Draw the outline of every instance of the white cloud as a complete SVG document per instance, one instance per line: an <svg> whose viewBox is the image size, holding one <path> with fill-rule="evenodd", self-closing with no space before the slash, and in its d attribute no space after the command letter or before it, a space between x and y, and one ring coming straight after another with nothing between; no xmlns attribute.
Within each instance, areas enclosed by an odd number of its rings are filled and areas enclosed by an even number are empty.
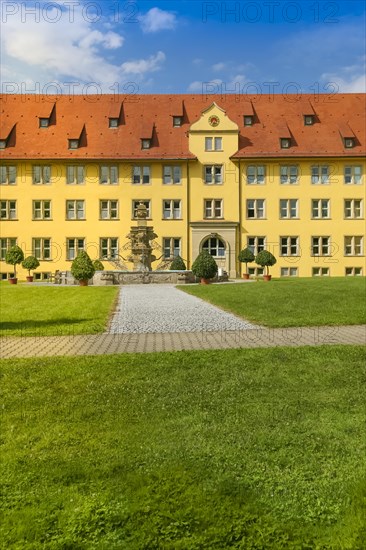
<svg viewBox="0 0 366 550"><path fill-rule="evenodd" d="M165 61L166 57L163 52L160 51L155 55L150 56L147 60L143 59L132 61L124 62L121 67L123 74L143 75L148 72L153 72L157 71L161 69L161 64Z"/></svg>
<svg viewBox="0 0 366 550"><path fill-rule="evenodd" d="M225 63L221 62L214 64L212 67L213 70L216 71L221 71L225 69L226 67Z"/></svg>
<svg viewBox="0 0 366 550"><path fill-rule="evenodd" d="M160 70L166 57L162 50L144 59L121 61L119 49L124 45L124 37L112 30L111 25L103 26L103 20L97 25L83 17L82 6L74 7L72 19L68 10L63 10L60 19L53 23L48 22L56 15L60 16L60 12L48 10L48 20L43 17L38 20L28 17L25 25L21 17L21 11L8 18L2 26L1 42L2 56L2 72L7 81L5 90L11 89L11 85L24 87L28 90L40 91L51 82L60 83L63 90L67 91L67 83L75 82L83 86L94 82L98 83L103 91L110 92L110 86L117 82L123 82L126 75L134 75L140 82L145 81L148 74ZM111 51L118 61L111 61ZM81 93L82 88L75 87L76 93Z"/></svg>
<svg viewBox="0 0 366 550"><path fill-rule="evenodd" d="M174 30L177 24L177 19L174 13L162 10L156 7L150 9L147 13L139 17L141 27L144 33L152 33L157 32L163 30Z"/></svg>
<svg viewBox="0 0 366 550"><path fill-rule="evenodd" d="M320 76L322 81L329 84L333 83L337 86L340 93L366 93L366 56L364 56L359 63L343 67L336 73L324 73Z"/></svg>
<svg viewBox="0 0 366 550"><path fill-rule="evenodd" d="M223 82L221 79L212 79L214 80L199 81L195 81L191 83L188 87L188 92L201 93L220 93Z"/></svg>

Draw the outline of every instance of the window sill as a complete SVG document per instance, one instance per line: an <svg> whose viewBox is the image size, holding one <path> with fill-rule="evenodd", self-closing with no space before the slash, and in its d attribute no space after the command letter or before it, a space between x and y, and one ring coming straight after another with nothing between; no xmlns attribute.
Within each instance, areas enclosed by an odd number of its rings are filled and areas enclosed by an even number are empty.
<svg viewBox="0 0 366 550"><path fill-rule="evenodd" d="M333 218L327 217L312 217L311 220L318 221L324 220L327 221L331 220Z"/></svg>
<svg viewBox="0 0 366 550"><path fill-rule="evenodd" d="M248 221L255 220L264 220L264 221L268 219L265 217L248 217L246 218Z"/></svg>
<svg viewBox="0 0 366 550"><path fill-rule="evenodd" d="M180 217L181 218L175 218L171 217L173 218L162 218L162 221L181 221L184 219Z"/></svg>
<svg viewBox="0 0 366 550"><path fill-rule="evenodd" d="M76 218L72 219L68 218L65 218L65 221L86 221L86 218Z"/></svg>
<svg viewBox="0 0 366 550"><path fill-rule="evenodd" d="M53 221L53 218L32 218L32 221L37 221L35 222L42 221Z"/></svg>
<svg viewBox="0 0 366 550"><path fill-rule="evenodd" d="M120 218L99 218L99 221L120 221Z"/></svg>
<svg viewBox="0 0 366 550"><path fill-rule="evenodd" d="M17 218L1 218L1 220L2 222L7 221L13 221L15 222L20 220Z"/></svg>
<svg viewBox="0 0 366 550"><path fill-rule="evenodd" d="M281 217L278 219L286 221L293 220L299 220L302 218L296 217Z"/></svg>
<svg viewBox="0 0 366 550"><path fill-rule="evenodd" d="M342 219L347 220L355 220L353 221L362 220L360 221L364 220L364 217L345 217Z"/></svg>

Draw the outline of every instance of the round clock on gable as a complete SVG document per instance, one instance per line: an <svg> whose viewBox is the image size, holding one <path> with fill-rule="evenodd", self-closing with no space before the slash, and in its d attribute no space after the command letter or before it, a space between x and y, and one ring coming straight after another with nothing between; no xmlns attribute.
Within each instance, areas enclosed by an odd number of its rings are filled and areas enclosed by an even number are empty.
<svg viewBox="0 0 366 550"><path fill-rule="evenodd" d="M219 125L220 121L219 117L217 115L213 115L209 117L208 121L211 126L215 127Z"/></svg>

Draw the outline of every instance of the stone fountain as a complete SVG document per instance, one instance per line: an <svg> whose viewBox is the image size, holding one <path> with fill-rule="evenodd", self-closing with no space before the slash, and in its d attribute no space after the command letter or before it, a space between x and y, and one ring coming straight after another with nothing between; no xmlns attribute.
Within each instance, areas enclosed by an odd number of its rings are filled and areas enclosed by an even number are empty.
<svg viewBox="0 0 366 550"><path fill-rule="evenodd" d="M151 263L156 260L156 256L152 254L153 247L152 243L157 237L153 230L153 227L147 225L147 207L141 202L136 209L137 227L131 227L130 233L126 236L129 241L129 246L131 253L126 260L133 263L133 272L147 272L151 271Z"/></svg>
<svg viewBox="0 0 366 550"><path fill-rule="evenodd" d="M154 232L153 227L147 225L147 208L142 202L136 208L137 226L130 227L130 232L126 237L129 241L122 247L122 251L127 251L127 258L120 255L117 258L108 260L118 268L114 271L108 271L98 272L94 275L93 282L97 285L120 284L161 283L182 284L195 281L191 271L173 271L168 269L173 258L163 259L163 250L156 240L157 236ZM157 270L152 271L152 261L161 260ZM133 264L132 270L127 268L126 261ZM160 257L156 258L155 251L160 253Z"/></svg>

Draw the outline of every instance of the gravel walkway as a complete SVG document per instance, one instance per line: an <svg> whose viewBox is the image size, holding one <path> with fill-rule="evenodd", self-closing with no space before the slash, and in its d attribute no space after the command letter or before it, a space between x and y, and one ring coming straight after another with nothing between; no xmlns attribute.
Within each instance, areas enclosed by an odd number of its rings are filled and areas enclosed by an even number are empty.
<svg viewBox="0 0 366 550"><path fill-rule="evenodd" d="M179 290L173 285L128 285L121 287L117 309L112 319L108 332L112 334L137 333L166 333L224 331L255 329L259 327L222 310L198 298Z"/></svg>

